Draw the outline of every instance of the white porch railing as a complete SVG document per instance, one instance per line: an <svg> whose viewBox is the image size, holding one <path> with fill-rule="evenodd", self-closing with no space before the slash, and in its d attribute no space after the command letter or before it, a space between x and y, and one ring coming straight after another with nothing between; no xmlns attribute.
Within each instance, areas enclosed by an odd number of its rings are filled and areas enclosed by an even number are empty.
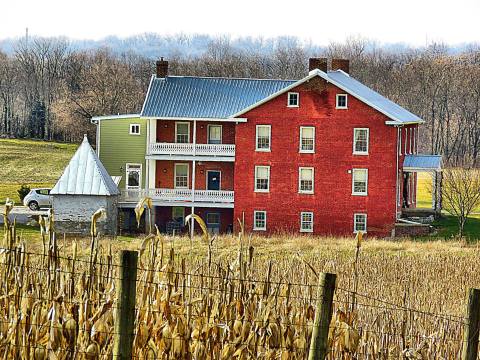
<svg viewBox="0 0 480 360"><path fill-rule="evenodd" d="M192 196L192 189L171 189L158 188L154 189L126 190L122 191L120 202L137 202L142 198L148 196L154 201L179 202L185 201L186 202L191 202L193 201L198 202L221 203L234 203L234 191L220 190L194 190L194 196Z"/></svg>
<svg viewBox="0 0 480 360"><path fill-rule="evenodd" d="M151 143L149 147L149 155L187 155L191 156L195 155L202 156L235 156L235 144L197 144L195 145L191 143Z"/></svg>

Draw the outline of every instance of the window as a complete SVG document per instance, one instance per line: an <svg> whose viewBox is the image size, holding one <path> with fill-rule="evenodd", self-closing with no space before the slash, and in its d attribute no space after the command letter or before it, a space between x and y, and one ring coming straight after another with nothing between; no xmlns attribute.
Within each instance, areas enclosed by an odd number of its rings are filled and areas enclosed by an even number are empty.
<svg viewBox="0 0 480 360"><path fill-rule="evenodd" d="M254 211L254 223L253 230L266 230L266 211Z"/></svg>
<svg viewBox="0 0 480 360"><path fill-rule="evenodd" d="M366 169L353 169L352 182L352 194L355 195L367 195L368 174L368 170Z"/></svg>
<svg viewBox="0 0 480 360"><path fill-rule="evenodd" d="M172 219L177 222L181 223L182 225L184 224L185 214L185 209L182 207L172 207Z"/></svg>
<svg viewBox="0 0 480 360"><path fill-rule="evenodd" d="M49 195L50 193L50 189L39 189L38 191L37 189L37 193L41 195Z"/></svg>
<svg viewBox="0 0 480 360"><path fill-rule="evenodd" d="M176 143L189 143L190 141L190 124L187 122L176 122L175 125L175 139Z"/></svg>
<svg viewBox="0 0 480 360"><path fill-rule="evenodd" d="M313 127L300 127L300 152L303 153L313 153L315 150L315 128Z"/></svg>
<svg viewBox="0 0 480 360"><path fill-rule="evenodd" d="M354 232L367 232L367 215L365 214L356 213L355 215L354 213Z"/></svg>
<svg viewBox="0 0 480 360"><path fill-rule="evenodd" d="M287 106L290 107L298 107L299 105L299 93L293 92L289 92L288 95L288 99Z"/></svg>
<svg viewBox="0 0 480 360"><path fill-rule="evenodd" d="M220 224L220 214L218 213L207 213L206 221L208 225L216 225Z"/></svg>
<svg viewBox="0 0 480 360"><path fill-rule="evenodd" d="M255 166L255 192L269 192L270 167L268 166Z"/></svg>
<svg viewBox="0 0 480 360"><path fill-rule="evenodd" d="M222 126L220 125L208 125L208 143L211 144L221 144L222 140Z"/></svg>
<svg viewBox="0 0 480 360"><path fill-rule="evenodd" d="M339 109L347 109L347 103L348 101L347 94L337 94L336 97L336 108Z"/></svg>
<svg viewBox="0 0 480 360"><path fill-rule="evenodd" d="M126 164L126 189L139 189L140 187L141 181L142 165L140 164Z"/></svg>
<svg viewBox="0 0 480 360"><path fill-rule="evenodd" d="M130 124L130 130L129 134L132 135L140 135L140 125L138 124Z"/></svg>
<svg viewBox="0 0 480 360"><path fill-rule="evenodd" d="M271 126L269 125L257 125L256 128L256 151L270 151L271 135Z"/></svg>
<svg viewBox="0 0 480 360"><path fill-rule="evenodd" d="M300 232L313 232L313 212L301 212L300 217Z"/></svg>
<svg viewBox="0 0 480 360"><path fill-rule="evenodd" d="M314 193L314 168L310 167L300 167L299 170L299 193L303 193L312 194Z"/></svg>
<svg viewBox="0 0 480 360"><path fill-rule="evenodd" d="M175 188L188 188L188 180L189 166L190 165L186 164L181 163L183 164L175 164L175 175L174 173L175 179Z"/></svg>
<svg viewBox="0 0 480 360"><path fill-rule="evenodd" d="M369 147L369 129L367 128L355 128L354 131L354 139L353 154L358 155L368 155Z"/></svg>

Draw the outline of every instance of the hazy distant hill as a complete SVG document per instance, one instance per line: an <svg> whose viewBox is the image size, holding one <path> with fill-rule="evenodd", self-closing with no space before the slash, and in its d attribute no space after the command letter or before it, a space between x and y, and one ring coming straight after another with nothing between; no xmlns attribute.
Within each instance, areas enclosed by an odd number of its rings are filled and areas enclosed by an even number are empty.
<svg viewBox="0 0 480 360"><path fill-rule="evenodd" d="M272 52L278 44L287 43L294 43L305 49L306 53L319 53L324 47L309 43L304 42L294 37L278 37L274 38L248 37L234 38L213 36L202 34L189 35L179 34L170 36L153 33L146 33L125 38L121 38L116 36L111 36L98 40L77 40L65 38L71 43L72 50L82 50L95 49L101 47L108 47L115 52L121 53L132 52L150 58L155 58L162 56L171 58L177 56L190 56L194 57L200 55L206 51L211 43L217 41L227 41L233 48L267 54ZM0 50L8 54L14 52L15 44L19 39L9 39L0 40ZM406 44L396 43L394 44L381 44L380 47L393 52L399 52L411 47ZM467 46L464 44L449 46L449 50L453 53L461 51Z"/></svg>

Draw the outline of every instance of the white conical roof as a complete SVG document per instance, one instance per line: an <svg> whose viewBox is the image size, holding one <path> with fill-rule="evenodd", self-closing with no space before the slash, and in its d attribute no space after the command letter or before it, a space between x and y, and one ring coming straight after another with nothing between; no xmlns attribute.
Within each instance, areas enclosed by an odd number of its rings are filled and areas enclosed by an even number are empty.
<svg viewBox="0 0 480 360"><path fill-rule="evenodd" d="M90 145L85 134L85 136L82 143L74 155L65 169L62 175L50 193L54 195L56 194L71 195L115 195L119 194L119 190L94 151Z"/></svg>

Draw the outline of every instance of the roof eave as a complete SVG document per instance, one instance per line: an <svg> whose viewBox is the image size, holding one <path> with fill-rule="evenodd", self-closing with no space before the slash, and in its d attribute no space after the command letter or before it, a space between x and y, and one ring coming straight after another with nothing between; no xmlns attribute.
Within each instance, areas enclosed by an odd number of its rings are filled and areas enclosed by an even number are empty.
<svg viewBox="0 0 480 360"><path fill-rule="evenodd" d="M387 125L399 126L415 124L422 124L426 121L422 120L403 121L395 120L388 120L384 122Z"/></svg>
<svg viewBox="0 0 480 360"><path fill-rule="evenodd" d="M225 122L236 122L240 123L247 122L247 118L236 118L232 117L224 118L207 118L185 117L173 117L151 116L142 116L144 115L140 116L141 119L150 120L155 120L155 119L171 121L204 121Z"/></svg>
<svg viewBox="0 0 480 360"><path fill-rule="evenodd" d="M149 96L152 85L155 78L156 77L155 74L152 74L148 89L147 90L147 91L143 105L141 110L140 115L143 116L144 111L147 100Z"/></svg>
<svg viewBox="0 0 480 360"><path fill-rule="evenodd" d="M106 120L126 119L136 118L140 117L140 114L123 114L121 115L112 115L96 116L92 117L90 121L93 124L98 124L99 121Z"/></svg>

